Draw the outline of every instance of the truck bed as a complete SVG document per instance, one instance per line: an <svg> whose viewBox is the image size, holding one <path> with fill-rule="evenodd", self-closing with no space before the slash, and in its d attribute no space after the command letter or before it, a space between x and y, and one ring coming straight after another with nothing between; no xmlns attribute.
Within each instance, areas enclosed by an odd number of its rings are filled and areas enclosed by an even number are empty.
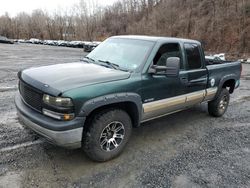
<svg viewBox="0 0 250 188"><path fill-rule="evenodd" d="M220 64L231 63L234 61L228 61L220 60L212 59L214 60L209 59L205 59L205 62L207 66L211 65Z"/></svg>
<svg viewBox="0 0 250 188"><path fill-rule="evenodd" d="M241 64L240 62L226 61L222 61L219 63L210 64L206 66L208 71L209 79L209 80L213 78L215 79L216 83L215 84L215 85L219 85L218 81L219 83L222 79L226 78L228 79L229 77L233 79L235 79L235 81L239 80L241 73Z"/></svg>

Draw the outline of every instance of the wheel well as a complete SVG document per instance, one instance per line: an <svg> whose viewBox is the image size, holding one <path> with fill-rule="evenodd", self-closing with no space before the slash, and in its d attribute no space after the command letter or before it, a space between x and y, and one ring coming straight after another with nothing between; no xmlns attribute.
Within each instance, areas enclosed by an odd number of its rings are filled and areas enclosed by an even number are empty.
<svg viewBox="0 0 250 188"><path fill-rule="evenodd" d="M122 102L118 103L110 104L99 107L95 109L87 116L86 123L89 124L92 119L93 118L95 114L100 113L102 111L114 108L116 108L124 110L126 112L127 112L131 119L133 127L138 127L140 122L139 117L139 112L137 106L132 102Z"/></svg>
<svg viewBox="0 0 250 188"><path fill-rule="evenodd" d="M222 87L222 88L226 88L229 87L229 92L230 94L233 93L235 86L235 80L234 79L230 79L230 80L225 81Z"/></svg>

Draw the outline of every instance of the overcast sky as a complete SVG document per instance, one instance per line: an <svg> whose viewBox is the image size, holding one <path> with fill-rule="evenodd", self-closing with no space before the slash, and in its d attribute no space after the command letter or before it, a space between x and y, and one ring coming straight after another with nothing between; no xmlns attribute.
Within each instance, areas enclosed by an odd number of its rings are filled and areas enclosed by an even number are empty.
<svg viewBox="0 0 250 188"><path fill-rule="evenodd" d="M25 12L30 13L35 9L45 9L49 11L47 12L53 12L54 10L63 9L63 10L68 9L73 5L78 3L80 1L78 0L0 0L0 15L2 15L6 12L7 12L11 15L9 16L14 16L18 13L21 12ZM96 0L100 6L110 5L117 0Z"/></svg>

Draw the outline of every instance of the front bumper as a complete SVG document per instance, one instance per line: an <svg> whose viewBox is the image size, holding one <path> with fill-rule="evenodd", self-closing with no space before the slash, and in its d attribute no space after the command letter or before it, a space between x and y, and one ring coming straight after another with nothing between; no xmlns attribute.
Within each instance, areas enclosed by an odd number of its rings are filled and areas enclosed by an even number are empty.
<svg viewBox="0 0 250 188"><path fill-rule="evenodd" d="M15 102L17 109L19 119L24 123L24 125L33 130L40 135L44 137L50 142L56 145L64 147L73 149L81 147L83 127L85 121L85 117L77 117L74 119L70 121L58 121L37 112L29 107L23 102L19 93L15 95Z"/></svg>

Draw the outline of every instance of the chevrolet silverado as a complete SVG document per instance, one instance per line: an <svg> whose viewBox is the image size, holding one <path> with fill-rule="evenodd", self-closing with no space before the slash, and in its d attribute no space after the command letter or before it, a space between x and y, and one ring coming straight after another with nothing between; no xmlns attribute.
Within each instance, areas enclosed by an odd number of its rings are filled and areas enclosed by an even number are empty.
<svg viewBox="0 0 250 188"><path fill-rule="evenodd" d="M133 127L138 127L141 123L189 108L199 103L208 102L208 112L211 116L220 117L226 112L229 102L230 95L240 85L241 66L240 62L233 62L225 61L218 63L207 62L200 42L193 40L174 38L142 36L115 36L107 39L79 62L53 65L27 69L19 72L19 91L15 98L15 102L20 120L28 127L44 137L54 144L68 148L82 148L89 157L96 161L107 161L117 156L121 153L128 141Z"/></svg>

